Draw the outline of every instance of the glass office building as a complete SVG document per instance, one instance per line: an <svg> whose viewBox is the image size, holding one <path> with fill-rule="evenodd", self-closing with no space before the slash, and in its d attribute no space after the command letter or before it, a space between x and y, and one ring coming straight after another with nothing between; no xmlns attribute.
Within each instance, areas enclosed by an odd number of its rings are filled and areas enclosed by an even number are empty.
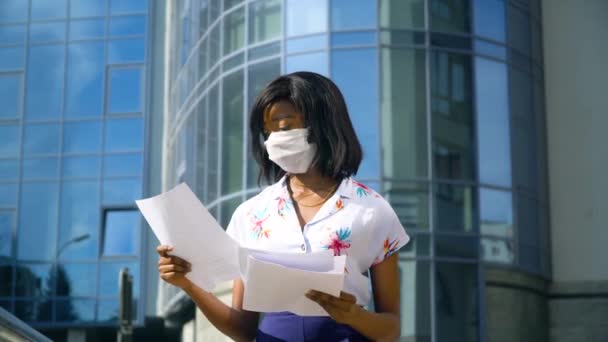
<svg viewBox="0 0 608 342"><path fill-rule="evenodd" d="M145 105L149 36L148 3L144 0L2 0L0 4L0 168L0 305L37 329L115 325L118 312L118 270L127 266L134 276L135 317L139 323L143 320L141 269L142 232L139 215L133 200L141 197L144 184L144 159L147 117Z"/></svg>
<svg viewBox="0 0 608 342"><path fill-rule="evenodd" d="M187 182L224 226L234 210L244 200L258 192L257 167L248 152L247 112L260 88L278 75L301 70L315 71L333 79L342 90L365 154L357 179L373 187L389 199L413 239L400 253L402 335L417 341L484 341L488 335L485 311L494 310L486 300L486 271L496 269L545 279L550 275L547 245L547 213L542 51L539 0L200 0L180 0L170 5L168 80L168 111L166 115L166 186ZM179 298L176 291L161 285L167 300Z"/></svg>

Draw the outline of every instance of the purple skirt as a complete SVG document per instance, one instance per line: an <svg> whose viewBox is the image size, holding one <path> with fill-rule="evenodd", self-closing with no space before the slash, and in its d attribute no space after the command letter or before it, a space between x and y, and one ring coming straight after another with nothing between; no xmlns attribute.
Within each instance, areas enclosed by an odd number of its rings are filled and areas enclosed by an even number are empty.
<svg viewBox="0 0 608 342"><path fill-rule="evenodd" d="M256 339L257 342L272 342L285 341L292 342L315 341L369 341L369 340L349 326L338 323L330 317L305 317L286 312L272 313L265 314L258 328Z"/></svg>

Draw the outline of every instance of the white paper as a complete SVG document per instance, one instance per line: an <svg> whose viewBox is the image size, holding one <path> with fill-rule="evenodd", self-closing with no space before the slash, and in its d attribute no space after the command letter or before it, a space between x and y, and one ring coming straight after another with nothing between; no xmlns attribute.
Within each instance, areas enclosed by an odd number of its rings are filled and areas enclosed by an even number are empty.
<svg viewBox="0 0 608 342"><path fill-rule="evenodd" d="M334 267L333 250L329 250L320 252L306 253L308 254L298 253L274 252L240 247L239 252L239 260L241 275L243 278L246 273L247 265L249 256L252 256L258 260L281 265L286 267L310 271L323 272L327 272L332 271Z"/></svg>
<svg viewBox="0 0 608 342"><path fill-rule="evenodd" d="M171 254L184 259L192 264L192 271L186 275L193 283L207 291L212 291L218 283L237 279L240 275L238 261L238 244L228 236L186 184L183 183L160 195L146 199L136 201L137 205L161 244L175 246Z"/></svg>
<svg viewBox="0 0 608 342"><path fill-rule="evenodd" d="M307 298L304 294L311 289L321 291L338 297L343 287L346 256L332 257L333 266L329 272L318 272L286 267L281 265L256 259L253 255L248 255L246 273L244 277L245 287L243 302L243 308L250 311L265 312L272 312L289 311L300 316L328 316L327 312L318 304Z"/></svg>

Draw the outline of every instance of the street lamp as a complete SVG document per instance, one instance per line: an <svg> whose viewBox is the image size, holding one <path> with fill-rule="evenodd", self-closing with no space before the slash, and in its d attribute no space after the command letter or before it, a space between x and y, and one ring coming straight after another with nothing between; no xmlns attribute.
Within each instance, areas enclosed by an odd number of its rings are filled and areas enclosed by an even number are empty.
<svg viewBox="0 0 608 342"><path fill-rule="evenodd" d="M89 238L90 238L91 235L89 233L85 233L85 234L78 236L75 237L65 242L58 250L56 256L56 258L59 258L60 255L65 249L67 247L71 244L81 242Z"/></svg>

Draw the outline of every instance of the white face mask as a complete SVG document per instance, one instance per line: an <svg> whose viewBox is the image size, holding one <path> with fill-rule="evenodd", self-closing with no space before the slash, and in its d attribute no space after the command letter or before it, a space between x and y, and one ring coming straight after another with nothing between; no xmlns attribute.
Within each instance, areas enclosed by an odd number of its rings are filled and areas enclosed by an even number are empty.
<svg viewBox="0 0 608 342"><path fill-rule="evenodd" d="M307 142L309 131L306 127L301 129L293 129L285 131L272 132L264 143L270 159L285 171L296 174L307 172L311 165L312 161L316 155L317 149L316 145Z"/></svg>

